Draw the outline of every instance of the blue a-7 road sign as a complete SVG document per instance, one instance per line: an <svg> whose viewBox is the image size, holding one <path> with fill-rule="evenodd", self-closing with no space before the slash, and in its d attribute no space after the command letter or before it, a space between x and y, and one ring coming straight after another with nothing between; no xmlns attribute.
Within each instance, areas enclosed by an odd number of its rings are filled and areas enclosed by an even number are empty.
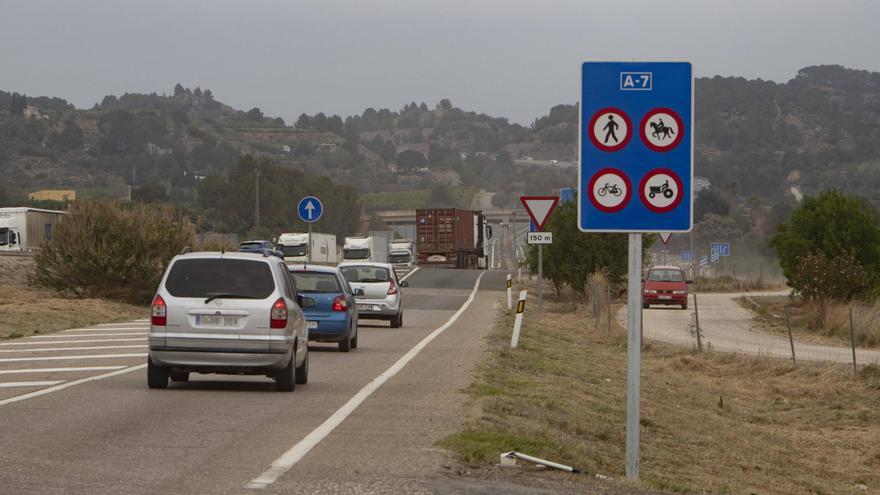
<svg viewBox="0 0 880 495"><path fill-rule="evenodd" d="M730 256L730 243L711 243L711 250L713 253L717 252L719 256Z"/></svg>
<svg viewBox="0 0 880 495"><path fill-rule="evenodd" d="M693 126L693 77L691 64L687 62L584 62L581 69L579 205L579 226L581 230L593 232L687 232L692 228Z"/></svg>
<svg viewBox="0 0 880 495"><path fill-rule="evenodd" d="M301 220L308 223L314 223L322 216L323 210L323 205L318 198L311 196L305 196L298 204L298 214Z"/></svg>

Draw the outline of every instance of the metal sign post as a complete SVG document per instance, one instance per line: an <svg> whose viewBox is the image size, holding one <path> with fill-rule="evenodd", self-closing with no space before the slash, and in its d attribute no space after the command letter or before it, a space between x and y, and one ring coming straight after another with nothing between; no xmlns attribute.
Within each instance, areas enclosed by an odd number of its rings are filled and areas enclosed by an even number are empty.
<svg viewBox="0 0 880 495"><path fill-rule="evenodd" d="M531 220L530 229L527 241L529 245L538 244L538 267L537 282L538 304L539 313L543 313L543 244L552 244L552 233L545 233L541 231L549 218L552 211L557 205L559 201L559 196L521 196L520 199L526 210Z"/></svg>
<svg viewBox="0 0 880 495"><path fill-rule="evenodd" d="M693 139L693 76L691 63L686 62L584 62L581 67L581 89L579 137L580 160L578 198L578 225L582 232L628 233L627 379L626 477L635 480L639 478L640 366L642 311L642 251L643 233L660 233L665 243L672 232L689 232L692 227Z"/></svg>

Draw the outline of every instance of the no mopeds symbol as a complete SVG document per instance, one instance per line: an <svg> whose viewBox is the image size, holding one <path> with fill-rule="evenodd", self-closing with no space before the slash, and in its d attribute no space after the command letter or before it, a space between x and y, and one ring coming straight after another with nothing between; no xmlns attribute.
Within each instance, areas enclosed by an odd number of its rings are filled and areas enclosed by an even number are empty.
<svg viewBox="0 0 880 495"><path fill-rule="evenodd" d="M684 191L682 181L676 173L668 169L654 169L644 176L639 187L639 192L641 200L645 207L656 213L665 213L674 210L682 200Z"/></svg>

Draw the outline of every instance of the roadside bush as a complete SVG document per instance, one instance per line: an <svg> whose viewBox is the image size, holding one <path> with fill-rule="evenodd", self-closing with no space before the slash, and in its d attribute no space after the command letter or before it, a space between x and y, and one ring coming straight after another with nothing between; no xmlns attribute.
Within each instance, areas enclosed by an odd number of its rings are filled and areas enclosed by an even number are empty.
<svg viewBox="0 0 880 495"><path fill-rule="evenodd" d="M51 240L44 243L36 258L36 266L33 283L82 296L108 298L138 304L148 303L159 283L167 262L184 248L194 244L194 229L187 220L181 220L171 207L139 204L130 205L109 201L80 202L74 214L65 216L56 226Z"/></svg>

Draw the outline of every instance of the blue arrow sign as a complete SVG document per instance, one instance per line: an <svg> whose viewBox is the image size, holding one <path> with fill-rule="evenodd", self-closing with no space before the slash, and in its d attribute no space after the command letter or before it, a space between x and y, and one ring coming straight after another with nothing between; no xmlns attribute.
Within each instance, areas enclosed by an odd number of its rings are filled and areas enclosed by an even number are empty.
<svg viewBox="0 0 880 495"><path fill-rule="evenodd" d="M730 243L711 243L711 250L713 253L717 251L719 256L730 256Z"/></svg>
<svg viewBox="0 0 880 495"><path fill-rule="evenodd" d="M578 195L579 229L588 232L688 232L692 226L693 138L693 77L691 64L687 62L584 62L581 69L580 142L580 162Z"/></svg>
<svg viewBox="0 0 880 495"><path fill-rule="evenodd" d="M691 250L685 250L681 252L681 260L684 261L692 261L694 256L694 252Z"/></svg>
<svg viewBox="0 0 880 495"><path fill-rule="evenodd" d="M298 214L301 220L308 223L313 223L319 220L323 212L323 205L315 196L306 196L298 203Z"/></svg>

